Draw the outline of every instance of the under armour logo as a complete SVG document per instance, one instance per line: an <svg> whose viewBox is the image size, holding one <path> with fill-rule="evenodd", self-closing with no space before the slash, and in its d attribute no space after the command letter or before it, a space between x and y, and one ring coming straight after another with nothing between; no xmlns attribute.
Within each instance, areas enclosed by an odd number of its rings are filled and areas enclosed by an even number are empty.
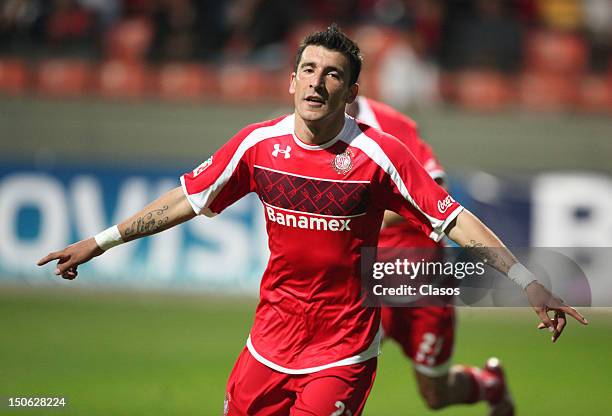
<svg viewBox="0 0 612 416"><path fill-rule="evenodd" d="M274 144L274 149L272 153L272 156L277 157L279 153L283 154L285 159L289 159L290 157L291 148L288 144L285 149L280 149L280 144L276 143L278 144Z"/></svg>

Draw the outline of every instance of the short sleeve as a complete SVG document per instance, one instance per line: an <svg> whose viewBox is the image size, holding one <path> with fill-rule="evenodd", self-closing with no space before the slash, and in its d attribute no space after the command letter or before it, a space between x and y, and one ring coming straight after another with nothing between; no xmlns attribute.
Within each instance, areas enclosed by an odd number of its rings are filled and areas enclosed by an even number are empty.
<svg viewBox="0 0 612 416"><path fill-rule="evenodd" d="M236 135L209 158L193 170L182 175L180 179L184 193L196 214L202 213L208 216L213 216L219 213L252 190L250 170L246 156L250 147L247 138L253 129L245 128Z"/></svg>

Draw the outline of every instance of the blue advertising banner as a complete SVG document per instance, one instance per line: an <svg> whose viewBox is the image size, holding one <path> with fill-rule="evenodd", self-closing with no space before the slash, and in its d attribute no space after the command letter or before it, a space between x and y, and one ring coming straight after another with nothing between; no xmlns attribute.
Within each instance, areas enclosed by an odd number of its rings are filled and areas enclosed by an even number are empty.
<svg viewBox="0 0 612 416"><path fill-rule="evenodd" d="M53 267L37 268L35 262L45 254L92 235L134 213L168 189L179 186L180 170L126 170L85 167L55 168L48 170L36 170L26 166L12 166L4 164L0 169L0 278L34 283L57 278L52 276ZM251 292L257 289L260 276L268 257L262 210L256 197L250 195L212 220L202 216L158 235L120 246L80 268L80 276L76 284L103 285L107 284L154 287L196 288L227 292Z"/></svg>
<svg viewBox="0 0 612 416"><path fill-rule="evenodd" d="M139 169L80 166L38 168L28 165L4 163L0 167L0 280L37 284L59 279L52 274L53 266L40 268L35 265L38 259L73 242L89 237L133 214L165 191L179 185L180 169ZM203 290L225 293L256 293L260 277L268 258L268 251L263 210L256 196L251 194L212 220L203 216L158 235L120 246L80 268L80 278L71 284L93 286L171 287L181 290ZM592 173L550 173L533 176L498 177L481 171L452 176L451 191L457 200L477 215L509 245L517 247L572 247L585 262L582 266L598 273L608 267L612 259L597 256L582 247L612 247L612 180L609 176Z"/></svg>

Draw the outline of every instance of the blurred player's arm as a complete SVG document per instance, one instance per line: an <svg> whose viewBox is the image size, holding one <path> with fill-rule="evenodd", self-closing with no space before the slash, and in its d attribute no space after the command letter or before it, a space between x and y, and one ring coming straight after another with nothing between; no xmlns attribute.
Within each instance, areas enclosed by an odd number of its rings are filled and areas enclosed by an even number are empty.
<svg viewBox="0 0 612 416"><path fill-rule="evenodd" d="M538 328L547 327L552 334L552 341L555 342L562 332L566 324L566 314L570 315L585 326L588 322L581 314L551 293L535 279L535 276L522 266L515 257L496 235L475 216L467 210L463 210L451 224L446 229L447 236L461 246L472 249L475 254L489 265L508 276L523 287L530 303L542 322ZM555 315L552 319L548 316L548 311L553 311Z"/></svg>
<svg viewBox="0 0 612 416"><path fill-rule="evenodd" d="M126 242L161 232L184 222L196 216L181 187L178 187L169 191L123 222L93 237L79 241L59 251L50 253L36 263L40 266L54 260L59 260L54 274L70 280L76 278L78 266L104 253L106 249L122 242ZM116 244L109 241L114 239ZM107 242L99 243L106 240Z"/></svg>

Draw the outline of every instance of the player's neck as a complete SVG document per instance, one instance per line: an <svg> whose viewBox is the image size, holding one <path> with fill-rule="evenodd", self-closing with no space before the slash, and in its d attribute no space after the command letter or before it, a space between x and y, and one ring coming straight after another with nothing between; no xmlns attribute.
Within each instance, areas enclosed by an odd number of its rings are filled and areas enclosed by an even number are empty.
<svg viewBox="0 0 612 416"><path fill-rule="evenodd" d="M296 112L294 128L296 137L303 142L310 145L322 145L336 137L340 132L344 126L345 120L345 115L343 111L333 118L321 120L310 121L302 119Z"/></svg>
<svg viewBox="0 0 612 416"><path fill-rule="evenodd" d="M359 112L359 106L358 99L355 99L353 102L346 105L346 110L345 110L347 114L353 117L356 117Z"/></svg>

